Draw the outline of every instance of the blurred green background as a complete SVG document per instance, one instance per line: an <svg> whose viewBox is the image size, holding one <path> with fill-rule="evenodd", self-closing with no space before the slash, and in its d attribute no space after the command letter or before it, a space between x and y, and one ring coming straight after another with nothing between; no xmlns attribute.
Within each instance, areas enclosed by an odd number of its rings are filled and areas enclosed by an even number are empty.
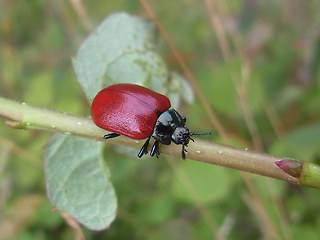
<svg viewBox="0 0 320 240"><path fill-rule="evenodd" d="M272 154L320 163L320 2L315 0L301 1L297 0L269 1L258 0L224 1L205 0L149 1L160 21L181 52L195 76L200 87L228 133L229 144L239 147L253 149ZM320 239L320 190L295 186L280 181L253 175L244 175L236 170L189 161L174 160L161 155L160 159L147 159L139 160L122 155L109 147L105 151L106 162L110 168L119 203L118 217L108 230L96 232L83 228L86 239L313 239ZM0 0L0 96L38 106L88 117L90 107L85 98L73 72L71 61L81 43L94 27L109 14L116 11L124 11L141 16L148 16L137 0L90 1L63 0L47 1L40 0L20 1ZM53 212L47 199L42 164L43 150L52 133L36 131L17 131L4 125L5 120L0 119L0 239L76 239L76 232L65 221L59 212ZM214 128L200 103L197 99L192 106L182 105L181 110L188 118L188 128L202 131ZM162 38L159 36L159 53L163 56L170 68L181 72L179 65ZM215 141L224 142L216 134Z"/></svg>

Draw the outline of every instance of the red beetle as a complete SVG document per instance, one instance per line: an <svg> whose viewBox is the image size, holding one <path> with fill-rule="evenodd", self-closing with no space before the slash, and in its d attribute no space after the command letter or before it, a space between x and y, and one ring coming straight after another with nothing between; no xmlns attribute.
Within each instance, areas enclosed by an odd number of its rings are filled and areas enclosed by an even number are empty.
<svg viewBox="0 0 320 240"><path fill-rule="evenodd" d="M158 158L159 154L158 147L160 143L169 145L172 141L177 144L182 144L182 158L185 159L185 146L192 140L191 135L208 135L211 133L195 133L189 132L188 128L184 127L187 118L180 116L178 112L171 108L171 103L167 97L141 86L133 84L116 84L105 88L97 94L92 103L91 110L91 116L96 125L113 133L103 136L107 139L123 135L133 139L147 139L138 154L139 159L146 154L151 135L155 140L149 155L154 156L155 153Z"/></svg>

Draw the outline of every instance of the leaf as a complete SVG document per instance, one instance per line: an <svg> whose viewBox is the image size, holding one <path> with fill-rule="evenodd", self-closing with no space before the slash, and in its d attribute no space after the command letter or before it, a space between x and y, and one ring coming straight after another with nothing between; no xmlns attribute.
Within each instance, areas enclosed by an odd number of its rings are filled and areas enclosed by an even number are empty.
<svg viewBox="0 0 320 240"><path fill-rule="evenodd" d="M119 83L132 83L145 86L163 94L174 94L179 98L172 101L174 107L178 105L181 97L186 95L185 92L190 92L190 88L183 77L176 73L169 72L166 65L160 56L154 50L156 35L156 30L153 23L144 19L124 13L115 13L106 18L86 40L81 46L76 56L73 60L73 64L79 81L90 103L96 94L103 88L112 84ZM171 88L171 86L178 86L178 88ZM188 99L193 99L192 93L190 98Z"/></svg>
<svg viewBox="0 0 320 240"><path fill-rule="evenodd" d="M210 96L208 99L213 107L216 111L230 115L230 113L235 115L240 114L239 109L237 105L237 95L236 91L235 86L232 79L232 74L236 74L239 64L239 59L233 59L232 61L228 61L228 64L217 64L212 70L212 67L205 68L203 67L199 69L199 72L197 72L197 76L202 79L209 79L206 81L201 81L198 83L202 85L199 87L203 90L206 96Z"/></svg>
<svg viewBox="0 0 320 240"><path fill-rule="evenodd" d="M62 134L56 134L50 141L45 152L45 171L48 196L53 206L58 209L67 212L75 218L81 223L94 230L101 230L107 228L114 219L116 213L117 203L114 190L109 178L110 176L108 169L104 165L101 155L101 151L102 143L78 137L70 136Z"/></svg>
<svg viewBox="0 0 320 240"><path fill-rule="evenodd" d="M173 185L173 192L176 197L187 202L194 203L192 194L197 194L196 198L201 200L203 204L204 203L209 203L216 202L226 197L230 191L232 186L233 178L226 169L219 167L215 166L211 166L204 164L200 164L194 161L190 161L186 160L180 167L180 172L187 177L186 178L182 177L175 178ZM188 179L187 183L184 179Z"/></svg>
<svg viewBox="0 0 320 240"><path fill-rule="evenodd" d="M276 155L289 157L304 160L309 161L320 154L319 145L320 147L320 142L319 138L320 134L320 122L295 129L289 133L284 137L274 143L270 151L271 153Z"/></svg>

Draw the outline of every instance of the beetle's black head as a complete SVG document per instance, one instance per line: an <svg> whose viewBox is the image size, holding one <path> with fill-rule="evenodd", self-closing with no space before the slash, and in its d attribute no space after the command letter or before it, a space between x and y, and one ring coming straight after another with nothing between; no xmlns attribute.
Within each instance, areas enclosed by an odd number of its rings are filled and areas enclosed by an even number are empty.
<svg viewBox="0 0 320 240"><path fill-rule="evenodd" d="M186 145L189 143L190 137L190 133L188 128L184 127L177 127L174 131L171 137L172 141L177 144L181 144Z"/></svg>
<svg viewBox="0 0 320 240"><path fill-rule="evenodd" d="M182 144L182 158L185 159L185 152L187 152L187 150L185 148L191 139L192 142L193 141L195 141L189 136L194 135L211 135L211 133L197 133L189 132L189 129L185 127L177 127L174 131L171 137L172 141L177 144Z"/></svg>
<svg viewBox="0 0 320 240"><path fill-rule="evenodd" d="M172 141L177 144L182 144L182 158L185 159L185 152L187 152L188 151L184 148L186 147L190 140L195 141L190 137L190 133L188 128L184 127L177 127L174 131L171 137Z"/></svg>

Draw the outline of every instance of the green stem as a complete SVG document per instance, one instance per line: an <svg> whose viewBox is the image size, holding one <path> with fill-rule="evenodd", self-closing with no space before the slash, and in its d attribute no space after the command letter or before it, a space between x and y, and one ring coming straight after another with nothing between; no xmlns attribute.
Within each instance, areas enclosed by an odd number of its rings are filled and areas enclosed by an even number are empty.
<svg viewBox="0 0 320 240"><path fill-rule="evenodd" d="M6 99L0 97L0 116L11 120L6 124L14 128L33 129L38 129L71 134L107 142L113 144L129 146L139 149L143 143L126 137L120 137L104 141L103 136L108 133L94 124L90 118L71 115L31 106L24 103L21 103ZM303 181L291 174L289 174L275 163L285 159L265 154L238 149L228 146L222 145L207 141L196 139L196 141L189 144L187 158L211 164L215 164L257 174L287 181L294 184L298 184L320 188L320 171L318 166L310 165L311 169L317 169L317 171L308 170L308 174ZM172 144L168 146L161 145L161 153L169 154L181 158L181 148Z"/></svg>
<svg viewBox="0 0 320 240"><path fill-rule="evenodd" d="M312 163L310 162L304 162L303 173L299 180L301 180L298 182L302 185L311 186L317 188L319 188L320 184L320 166Z"/></svg>

